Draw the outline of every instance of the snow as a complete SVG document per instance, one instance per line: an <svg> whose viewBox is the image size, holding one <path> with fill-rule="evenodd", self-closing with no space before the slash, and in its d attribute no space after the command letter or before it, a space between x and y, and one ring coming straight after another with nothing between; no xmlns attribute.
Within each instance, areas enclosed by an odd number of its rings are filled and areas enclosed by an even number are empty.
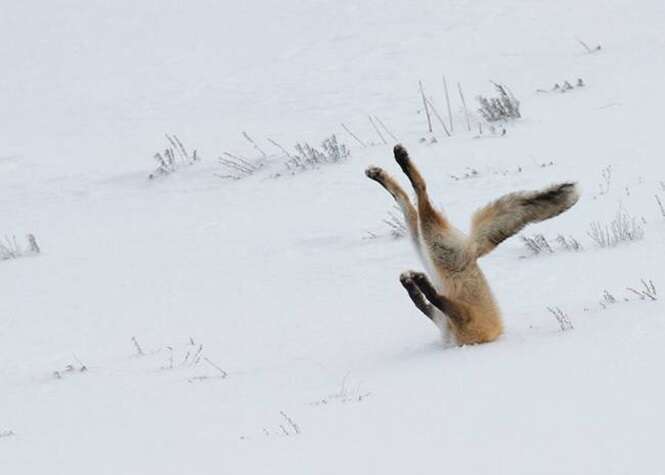
<svg viewBox="0 0 665 475"><path fill-rule="evenodd" d="M492 0L435 2L339 1L153 2L52 1L5 4L0 19L0 55L5 73L0 77L0 236L34 234L42 253L0 263L0 472L13 474L350 473L586 474L661 473L659 451L665 419L665 385L661 377L665 331L662 300L641 300L625 288L641 288L641 279L652 280L659 291L664 287L665 221L653 196L665 197L661 115L665 5L661 2ZM368 113L379 117L408 149L427 180L432 197L456 225L467 230L472 211L504 193L575 179L584 191L578 204L560 217L525 229L524 235L573 235L585 250L531 256L517 236L480 261L504 314L506 332L496 343L447 349L435 327L415 309L397 280L402 271L421 267L407 239L392 239L384 222L393 204L388 194L364 176L365 167L378 164L408 184L392 159L391 143L361 148L339 125L343 123L368 142L380 142L367 120ZM350 159L292 176L271 177L274 167L239 181L220 181L215 158L225 152L256 157L241 131L246 131L274 158L279 154L267 137L289 148L297 142L318 143L333 132L352 149ZM505 137L466 131L455 84L461 82L470 107L478 94L493 95L490 80L508 84L522 103L523 119L507 125ZM601 250L587 235L591 222L610 223L620 208L639 220L645 239ZM455 136L446 138L434 120L437 144L419 143L426 134L418 88L419 79L445 119L441 74L446 74L455 112ZM167 145L164 133L174 134L203 157L201 162L154 181L146 178L156 168L152 156ZM587 85L564 94L535 92L580 76ZM568 314L575 329L563 332L546 307L558 307ZM605 309L600 303L605 289L619 300ZM575 38L603 49L589 55ZM604 194L602 171L610 165L611 181ZM470 170L478 170L475 178L456 180Z"/></svg>

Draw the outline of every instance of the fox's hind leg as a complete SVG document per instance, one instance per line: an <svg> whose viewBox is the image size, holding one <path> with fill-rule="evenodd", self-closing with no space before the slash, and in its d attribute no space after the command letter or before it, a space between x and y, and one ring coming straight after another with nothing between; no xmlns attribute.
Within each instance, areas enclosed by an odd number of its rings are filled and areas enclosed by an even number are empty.
<svg viewBox="0 0 665 475"><path fill-rule="evenodd" d="M436 290L424 273L409 271L401 274L400 280L416 306L431 319L437 323L435 320L435 310L431 307L433 306L447 316L454 325L462 326L469 318L468 313L464 306L441 294Z"/></svg>
<svg viewBox="0 0 665 475"><path fill-rule="evenodd" d="M431 320L434 321L435 313L435 308L427 301L422 293L413 280L412 276L413 272L405 272L400 275L400 281L414 304L421 312Z"/></svg>
<svg viewBox="0 0 665 475"><path fill-rule="evenodd" d="M419 253L421 253L418 226L418 215L416 210L411 201L406 193L396 180L379 167L371 167L366 170L366 176L380 184L383 187L391 194L404 214L405 222L412 240Z"/></svg>
<svg viewBox="0 0 665 475"><path fill-rule="evenodd" d="M448 227L448 223L444 217L433 207L428 196L425 182L422 176L411 160L405 148L401 145L394 146L394 157L397 162L410 181L416 194L417 200L418 214L421 221L420 226L425 229L429 227L434 226L444 229Z"/></svg>
<svg viewBox="0 0 665 475"><path fill-rule="evenodd" d="M394 155L397 162L409 179L416 193L419 230L424 244L433 262L450 271L459 271L469 263L469 258L466 248L466 237L451 225L445 217L432 205L426 189L426 184L422 176L411 160L405 148L397 144L394 148Z"/></svg>

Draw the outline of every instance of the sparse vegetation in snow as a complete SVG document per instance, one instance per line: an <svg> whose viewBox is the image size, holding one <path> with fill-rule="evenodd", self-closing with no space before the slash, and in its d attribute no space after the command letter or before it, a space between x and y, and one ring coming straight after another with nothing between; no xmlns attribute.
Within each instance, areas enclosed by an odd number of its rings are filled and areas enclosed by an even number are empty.
<svg viewBox="0 0 665 475"><path fill-rule="evenodd" d="M290 156L285 163L286 172L290 174L295 174L320 167L321 166L340 162L345 160L350 156L350 152L346 145L338 141L337 137L334 134L329 137L324 139L319 149L312 146L307 142L295 144L295 153ZM276 176L280 176L279 172Z"/></svg>
<svg viewBox="0 0 665 475"><path fill-rule="evenodd" d="M508 121L521 118L520 107L520 101L514 95L507 86L492 82L497 92L497 96L493 97L487 97L480 95L476 97L481 107L477 110L480 114L488 123L500 121Z"/></svg>
<svg viewBox="0 0 665 475"><path fill-rule="evenodd" d="M88 371L88 367L84 364L75 356L76 364L71 364L66 365L64 369L60 370L53 371L53 375L55 379L63 379L65 376L78 373L83 373Z"/></svg>
<svg viewBox="0 0 665 475"><path fill-rule="evenodd" d="M635 295L639 300L656 301L657 299L657 291L654 283L652 280L640 279L641 287L626 287L627 295L622 298L625 303L635 299ZM605 289L601 297L600 304L603 309L605 309L612 305L617 304L620 300L612 293Z"/></svg>
<svg viewBox="0 0 665 475"><path fill-rule="evenodd" d="M405 237L407 233L406 223L405 225L404 219L399 209L397 212L393 211L388 211L388 217L382 221L388 226L390 235L395 239L399 239Z"/></svg>
<svg viewBox="0 0 665 475"><path fill-rule="evenodd" d="M566 331L574 329L574 327L567 313L558 307L547 307L547 309L552 315L555 319L559 325L561 331Z"/></svg>
<svg viewBox="0 0 665 475"><path fill-rule="evenodd" d="M253 175L263 169L267 162L267 158L260 158L251 160L232 154L228 152L224 152L224 157L218 157L217 161L221 169L221 173L215 173L219 178L235 180L239 180Z"/></svg>
<svg viewBox="0 0 665 475"><path fill-rule="evenodd" d="M155 153L154 158L158 164L157 168L147 177L150 179L154 179L172 174L181 167L193 165L200 160L195 149L191 154L176 135L172 135L165 134L168 144L166 148L161 152Z"/></svg>
<svg viewBox="0 0 665 475"><path fill-rule="evenodd" d="M578 240L572 236L567 237L561 234L557 235L553 243L542 234L534 234L536 235L529 236L521 235L520 238L531 254L531 255L552 254L558 250L561 251L572 251L576 252L584 250L582 246Z"/></svg>
<svg viewBox="0 0 665 475"><path fill-rule="evenodd" d="M636 288L638 289L630 287L626 289L631 292L642 300L649 300L653 301L657 300L657 293L655 285L652 280L641 279L642 288Z"/></svg>
<svg viewBox="0 0 665 475"><path fill-rule="evenodd" d="M609 224L605 224L598 222L591 223L590 228L587 233L597 246L602 248L613 247L623 242L628 242L640 240L644 237L644 229L636 217L632 216L620 208L615 217Z"/></svg>
<svg viewBox="0 0 665 475"><path fill-rule="evenodd" d="M0 242L0 260L6 260L39 254L41 250L33 234L26 235L27 245L23 246L20 244L15 236L5 236Z"/></svg>

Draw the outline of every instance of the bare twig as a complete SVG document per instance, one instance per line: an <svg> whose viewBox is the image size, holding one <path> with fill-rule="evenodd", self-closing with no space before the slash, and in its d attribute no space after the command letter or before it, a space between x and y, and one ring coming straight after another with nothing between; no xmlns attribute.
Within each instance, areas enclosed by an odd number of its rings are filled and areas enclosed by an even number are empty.
<svg viewBox="0 0 665 475"><path fill-rule="evenodd" d="M255 149L259 152L264 159L267 158L267 155L245 131L242 132L242 133L245 139L253 145Z"/></svg>
<svg viewBox="0 0 665 475"><path fill-rule="evenodd" d="M471 130L471 125L468 111L465 99L462 90L461 84L459 81L457 84L459 93L463 106L464 109L467 126L468 131L470 132Z"/></svg>
<svg viewBox="0 0 665 475"><path fill-rule="evenodd" d="M342 128L350 135L364 148L366 148L366 144L360 139L343 123L341 123Z"/></svg>
<svg viewBox="0 0 665 475"><path fill-rule="evenodd" d="M292 158L292 155L282 146L274 140L270 138L266 139L272 144L282 151L288 158Z"/></svg>
<svg viewBox="0 0 665 475"><path fill-rule="evenodd" d="M560 327L561 331L565 331L569 330L574 329L574 327L570 319L566 313L558 307L547 307L547 310L554 316L558 323Z"/></svg>
<svg viewBox="0 0 665 475"><path fill-rule="evenodd" d="M419 88L421 95L423 103L423 105L426 115L428 126L428 132L431 134L433 130L432 127L431 118L428 106L428 102L423 89L422 81L419 81Z"/></svg>
<svg viewBox="0 0 665 475"><path fill-rule="evenodd" d="M368 116L368 117L371 124L374 129L381 140L384 144L387 144L387 142L381 133L379 129L375 123L374 122L371 115Z"/></svg>
<svg viewBox="0 0 665 475"><path fill-rule="evenodd" d="M374 116L374 118L384 130L395 142L399 142L399 141L394 134L391 133L391 132L380 119L376 116Z"/></svg>
<svg viewBox="0 0 665 475"><path fill-rule="evenodd" d="M221 377L222 378L226 378L229 374L209 359L210 358L204 357L203 360L205 361L220 373Z"/></svg>
<svg viewBox="0 0 665 475"><path fill-rule="evenodd" d="M280 411L280 413L285 420L286 420L290 427L294 430L295 434L300 434L300 430L299 426L295 423L293 419L287 415L284 411ZM287 434L288 436L288 431Z"/></svg>
<svg viewBox="0 0 665 475"><path fill-rule="evenodd" d="M135 347L137 354L137 355L142 356L145 354L142 348L139 343L135 337L131 337L133 338L131 339Z"/></svg>
<svg viewBox="0 0 665 475"><path fill-rule="evenodd" d="M633 288L627 288L627 290L635 294L642 300L648 299L653 301L657 301L657 294L656 289L654 284L652 280L646 281L641 278L641 282L643 286L643 290L637 290Z"/></svg>
<svg viewBox="0 0 665 475"><path fill-rule="evenodd" d="M665 208L659 196L655 194L655 198L658 204L662 217L665 217Z"/></svg>
<svg viewBox="0 0 665 475"><path fill-rule="evenodd" d="M390 228L390 233L393 238L398 239L404 237L407 233L407 229L403 219L400 215L390 211L387 218L382 221Z"/></svg>
<svg viewBox="0 0 665 475"><path fill-rule="evenodd" d="M601 45L598 45L594 48L590 48L585 42L578 38L576 38L577 42L585 49L588 54L592 54L601 50Z"/></svg>
<svg viewBox="0 0 665 475"><path fill-rule="evenodd" d="M619 209L614 220L610 221L609 225L604 225L598 222L591 223L589 231L586 233L600 248L613 247L622 242L641 240L644 236L644 229L637 220L622 209Z"/></svg>
<svg viewBox="0 0 665 475"><path fill-rule="evenodd" d="M428 103L432 110L435 115L439 121L446 134L451 137L451 134L442 118L434 106L431 100L430 99L426 99L427 104Z"/></svg>
<svg viewBox="0 0 665 475"><path fill-rule="evenodd" d="M454 128L452 112L449 95L447 83L445 75L442 76L444 90L447 107L448 115L449 119L450 131L452 133L454 132Z"/></svg>
<svg viewBox="0 0 665 475"><path fill-rule="evenodd" d="M41 251L33 234L28 234L27 237L28 245L27 249L23 249L19 244L15 235L9 236L4 236L4 238L0 240L0 261L11 259L15 259L20 257L39 254Z"/></svg>

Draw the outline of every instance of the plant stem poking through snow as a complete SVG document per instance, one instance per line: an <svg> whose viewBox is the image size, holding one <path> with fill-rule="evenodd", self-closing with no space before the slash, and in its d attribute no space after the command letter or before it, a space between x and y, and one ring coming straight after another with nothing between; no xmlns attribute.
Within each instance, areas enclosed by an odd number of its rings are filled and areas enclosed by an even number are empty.
<svg viewBox="0 0 665 475"><path fill-rule="evenodd" d="M644 228L638 223L637 219L620 209L613 220L608 225L604 225L598 222L591 223L588 233L589 237L601 248L612 247L616 246L622 242L627 242L639 240L644 237Z"/></svg>
<svg viewBox="0 0 665 475"><path fill-rule="evenodd" d="M243 131L242 133L244 137L249 143L253 145L256 150L261 154L262 158L267 158L267 155L257 144L247 133L248 132Z"/></svg>
<svg viewBox="0 0 665 475"><path fill-rule="evenodd" d="M585 42L578 38L576 38L577 42L583 47L588 54L592 54L597 52L601 50L602 49L600 44L599 44L593 48L590 48Z"/></svg>
<svg viewBox="0 0 665 475"><path fill-rule="evenodd" d="M224 169L224 174L216 174L219 178L237 180L248 177L260 170L265 165L265 161L263 158L252 161L243 158L232 154L228 152L224 152L224 155L229 158L217 157L218 164Z"/></svg>
<svg viewBox="0 0 665 475"><path fill-rule="evenodd" d="M656 289L654 284L652 280L646 281L642 278L641 281L643 288L641 289L627 288L627 290L633 293L638 296L642 300L646 300L646 299L654 301L658 300L657 299L657 294Z"/></svg>
<svg viewBox="0 0 665 475"><path fill-rule="evenodd" d="M390 234L393 238L398 239L404 237L407 233L407 229L403 219L402 215L391 211L388 213L388 217L382 221L390 228Z"/></svg>
<svg viewBox="0 0 665 475"><path fill-rule="evenodd" d="M170 146L166 147L163 152L159 152L154 155L154 159L158 162L158 166L148 177L150 180L169 175L181 167L191 165L199 161L199 158L195 149L191 156L182 143L176 135L172 136L165 134L167 140Z"/></svg>
<svg viewBox="0 0 665 475"><path fill-rule="evenodd" d="M547 309L554 317L557 321L560 327L561 331L565 331L575 329L568 315L562 310L558 307L547 307Z"/></svg>
<svg viewBox="0 0 665 475"><path fill-rule="evenodd" d="M343 144L339 143L336 136L332 135L324 140L321 145L322 150L314 148L306 142L302 144L299 143L295 145L296 154L285 163L287 170L294 174L316 168L322 165L340 162L348 158L350 155L348 148Z"/></svg>
<svg viewBox="0 0 665 475"><path fill-rule="evenodd" d="M498 92L498 96L487 98L483 96L476 96L481 107L477 110L487 122L506 121L521 118L520 107L520 102L505 85L492 82Z"/></svg>
<svg viewBox="0 0 665 475"><path fill-rule="evenodd" d="M368 118L372 126L379 137L384 144L387 144L387 142L381 133L379 129L375 123L371 115L369 115Z"/></svg>
<svg viewBox="0 0 665 475"><path fill-rule="evenodd" d="M0 260L16 259L16 258L39 254L41 250L33 234L27 234L28 247L24 249L20 246L15 236L5 236L3 240L0 240Z"/></svg>
<svg viewBox="0 0 665 475"><path fill-rule="evenodd" d="M342 128L353 138L364 148L366 148L366 144L356 135L343 123L341 123Z"/></svg>
<svg viewBox="0 0 665 475"><path fill-rule="evenodd" d="M665 208L659 196L656 193L655 198L656 199L661 215L661 216L665 218Z"/></svg>
<svg viewBox="0 0 665 475"><path fill-rule="evenodd" d="M392 139L395 143L399 142L399 141L395 135L390 131L379 117L375 116L374 117L375 120Z"/></svg>
<svg viewBox="0 0 665 475"><path fill-rule="evenodd" d="M419 90L422 98L424 110L426 115L428 128L428 132L431 134L433 130L432 127L431 118L430 113L428 107L428 102L423 89L422 81L419 81Z"/></svg>
<svg viewBox="0 0 665 475"><path fill-rule="evenodd" d="M464 109L467 126L468 131L471 132L471 126L469 114L467 106L464 95L463 94L461 83L458 82L457 84L460 97Z"/></svg>
<svg viewBox="0 0 665 475"><path fill-rule="evenodd" d="M145 355L144 351L135 337L132 337L132 343L133 343L136 350L136 352L138 356L142 356Z"/></svg>
<svg viewBox="0 0 665 475"><path fill-rule="evenodd" d="M443 129L447 136L451 136L451 134L446 125L444 121L434 106L432 102L428 97L425 102L431 107L432 111L435 115L439 121Z"/></svg>
<svg viewBox="0 0 665 475"><path fill-rule="evenodd" d="M449 119L449 127L451 134L454 132L454 128L452 112L450 101L449 93L446 78L444 74L442 77L445 97L447 106L447 110Z"/></svg>
<svg viewBox="0 0 665 475"><path fill-rule="evenodd" d="M226 378L228 375L228 373L216 364L206 357L202 358L211 366L219 372L222 378Z"/></svg>
<svg viewBox="0 0 665 475"><path fill-rule="evenodd" d="M545 236L541 234L537 234L532 236L520 236L520 238L532 255L547 254L551 254L555 253L555 248ZM560 250L578 252L583 250L582 245L573 236L566 237L563 235L559 234L555 239L559 246Z"/></svg>
<svg viewBox="0 0 665 475"><path fill-rule="evenodd" d="M280 411L281 416L285 419L288 424L295 434L300 434L300 429L298 425L294 422L294 420L283 411ZM279 426L284 430L286 436L291 435L288 430L286 430L283 426Z"/></svg>

